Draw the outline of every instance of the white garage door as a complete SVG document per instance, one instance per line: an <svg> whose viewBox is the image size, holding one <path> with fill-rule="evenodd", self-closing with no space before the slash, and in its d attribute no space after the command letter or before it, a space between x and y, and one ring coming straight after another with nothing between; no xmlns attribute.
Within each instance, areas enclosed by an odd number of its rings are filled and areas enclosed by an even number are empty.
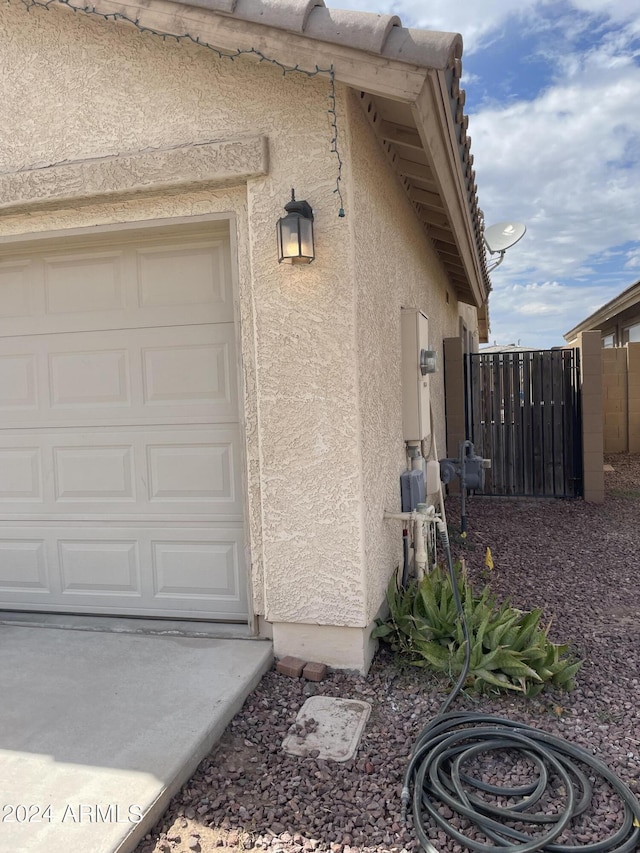
<svg viewBox="0 0 640 853"><path fill-rule="evenodd" d="M243 620L247 615L244 545L242 457L228 232L211 223L171 230L159 229L41 242L38 247L0 256L0 607L6 609Z"/></svg>

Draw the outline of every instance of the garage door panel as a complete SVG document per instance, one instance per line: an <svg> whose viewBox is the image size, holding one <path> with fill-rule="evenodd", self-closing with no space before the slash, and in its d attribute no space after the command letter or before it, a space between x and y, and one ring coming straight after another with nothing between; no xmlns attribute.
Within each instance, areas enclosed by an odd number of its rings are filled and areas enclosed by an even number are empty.
<svg viewBox="0 0 640 853"><path fill-rule="evenodd" d="M42 449L38 446L0 447L0 506L7 501L22 503L26 502L30 504L44 502L44 494L42 474ZM26 439L26 443L30 444L33 440Z"/></svg>
<svg viewBox="0 0 640 853"><path fill-rule="evenodd" d="M127 615L161 615L188 618L243 619L247 613L242 525L200 525L124 526L76 524L0 527L0 589L3 605L22 610L35 609L63 612L115 613Z"/></svg>
<svg viewBox="0 0 640 853"><path fill-rule="evenodd" d="M38 411L38 424L85 426L104 423L135 424L206 420L238 421L238 399L234 325L230 323L176 328L172 327L0 339L0 406L3 426L33 427L33 411Z"/></svg>
<svg viewBox="0 0 640 853"><path fill-rule="evenodd" d="M93 445L89 447L52 447L55 497L56 504L66 504L62 511L68 508L69 504L79 501L106 501L135 503L136 499L134 456L136 449L132 446L99 446Z"/></svg>
<svg viewBox="0 0 640 853"><path fill-rule="evenodd" d="M123 262L122 252L111 252L107 253L81 253L69 256L64 255L43 259L45 313L49 315L64 315L88 312L92 313L124 309Z"/></svg>
<svg viewBox="0 0 640 853"><path fill-rule="evenodd" d="M244 544L244 486L231 263L228 228L201 223L175 228L141 228L122 233L37 240L21 252L0 259L0 607L29 610L245 620L248 612Z"/></svg>
<svg viewBox="0 0 640 853"><path fill-rule="evenodd" d="M1 531L0 548L0 593L3 599L7 598L6 593L11 597L6 600L24 598L24 593L33 594L37 596L47 596L51 595L49 567L46 550L46 543L44 538L14 538L9 531Z"/></svg>
<svg viewBox="0 0 640 853"><path fill-rule="evenodd" d="M48 405L50 409L92 407L131 407L131 375L130 354L126 349L112 350L81 349L76 352L52 353L48 354L48 383L50 391Z"/></svg>
<svg viewBox="0 0 640 853"><path fill-rule="evenodd" d="M110 537L106 539L85 539L61 540L57 542L59 567L61 580L61 590L63 595L94 594L101 596L116 595L140 598L142 594L141 575L138 541L134 539L115 541Z"/></svg>
<svg viewBox="0 0 640 853"><path fill-rule="evenodd" d="M0 323L7 329L11 329L11 322L18 318L29 318L32 314L32 298L31 293L32 289L31 278L32 262L27 260L15 262L0 262L0 292L3 296L0 300Z"/></svg>
<svg viewBox="0 0 640 853"><path fill-rule="evenodd" d="M209 403L222 407L235 406L232 379L232 362L228 340L218 344L174 346L144 349L143 354L144 402L148 405L170 404L176 406Z"/></svg>
<svg viewBox="0 0 640 853"><path fill-rule="evenodd" d="M239 512L241 508L237 503L239 492L239 476L237 436L226 438L220 437L217 443L210 442L197 445L174 443L147 447L149 494L150 502L172 502L176 501L199 502L215 502L219 505L226 504L228 509L234 508Z"/></svg>
<svg viewBox="0 0 640 853"><path fill-rule="evenodd" d="M17 354L10 349L8 353L0 351L0 410L2 414L2 422L7 423L10 418L19 418L27 411L37 410L39 403L37 376L38 369L36 356L31 353Z"/></svg>
<svg viewBox="0 0 640 853"><path fill-rule="evenodd" d="M239 543L235 538L214 542L200 541L194 542L172 541L156 541L152 543L154 582L154 596L161 599L178 598L188 602L196 600L239 600L241 581L238 549Z"/></svg>
<svg viewBox="0 0 640 853"><path fill-rule="evenodd" d="M229 320L233 318L231 296L228 285L228 276L225 271L225 257L221 242L185 244L178 250L173 246L167 246L137 249L138 305L142 307L201 305L214 306L217 317Z"/></svg>
<svg viewBox="0 0 640 853"><path fill-rule="evenodd" d="M167 305L147 310L143 316L136 311L100 312L74 315L56 323L52 321L54 317L16 317L4 318L0 313L0 338L26 337L51 334L54 328L60 329L54 334L82 333L88 330L99 331L107 331L117 329L135 329L144 327L195 326L205 323L215 325L221 323L231 322L232 317L223 322L212 305L196 305L183 307Z"/></svg>
<svg viewBox="0 0 640 853"><path fill-rule="evenodd" d="M234 318L228 236L185 239L181 236L169 235L161 239L147 236L140 246L112 247L113 239L104 241L104 248L53 251L34 247L30 256L0 261L0 336L28 335L121 328L137 328L153 326L232 322Z"/></svg>
<svg viewBox="0 0 640 853"><path fill-rule="evenodd" d="M110 429L83 431L0 431L0 517L21 516L28 512L41 518L46 515L85 518L98 515L112 518L202 516L215 520L236 521L243 518L241 428L237 425L211 425L206 428L153 428L132 430Z"/></svg>

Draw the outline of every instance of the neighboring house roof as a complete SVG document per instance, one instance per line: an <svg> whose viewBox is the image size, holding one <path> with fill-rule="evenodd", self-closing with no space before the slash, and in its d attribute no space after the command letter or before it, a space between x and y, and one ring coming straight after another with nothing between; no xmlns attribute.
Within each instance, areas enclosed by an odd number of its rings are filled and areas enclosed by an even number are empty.
<svg viewBox="0 0 640 853"><path fill-rule="evenodd" d="M229 52L254 49L284 64L310 70L333 68L335 80L360 91L362 107L432 242L461 301L482 306L491 287L485 260L483 212L478 207L476 182L464 109L465 93L460 87L462 44L461 35L404 28L397 16L325 8L322 0L132 0L97 0L83 10L135 22L138 26L173 35L189 34L203 42ZM56 0L50 5L73 8L73 0Z"/></svg>
<svg viewBox="0 0 640 853"><path fill-rule="evenodd" d="M585 319L563 336L567 342L573 341L580 332L596 330L611 324L618 315L637 306L640 308L640 279L619 294Z"/></svg>

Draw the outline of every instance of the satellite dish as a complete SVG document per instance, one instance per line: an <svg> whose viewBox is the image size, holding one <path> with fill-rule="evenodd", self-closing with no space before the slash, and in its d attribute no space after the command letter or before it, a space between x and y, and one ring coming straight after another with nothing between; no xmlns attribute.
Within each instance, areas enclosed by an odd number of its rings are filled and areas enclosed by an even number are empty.
<svg viewBox="0 0 640 853"><path fill-rule="evenodd" d="M526 234L526 225L516 222L508 222L493 225L486 229L484 236L485 242L491 254L505 251L519 241Z"/></svg>
<svg viewBox="0 0 640 853"><path fill-rule="evenodd" d="M526 231L526 225L516 222L507 222L493 225L486 229L484 236L485 243L490 253L493 254L499 253L500 257L486 270L488 274L497 268L504 258L505 252L525 235Z"/></svg>

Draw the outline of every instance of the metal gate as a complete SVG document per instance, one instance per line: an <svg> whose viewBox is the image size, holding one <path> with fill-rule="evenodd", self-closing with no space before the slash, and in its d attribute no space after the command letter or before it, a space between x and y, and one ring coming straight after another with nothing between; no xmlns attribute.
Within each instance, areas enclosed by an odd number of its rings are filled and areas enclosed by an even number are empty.
<svg viewBox="0 0 640 853"><path fill-rule="evenodd" d="M575 497L582 494L582 459L580 401L580 354L578 349L549 350L483 353L475 353L465 356L465 371L467 435L473 442L478 454L491 459L492 467L487 471L485 493L494 495Z"/></svg>

